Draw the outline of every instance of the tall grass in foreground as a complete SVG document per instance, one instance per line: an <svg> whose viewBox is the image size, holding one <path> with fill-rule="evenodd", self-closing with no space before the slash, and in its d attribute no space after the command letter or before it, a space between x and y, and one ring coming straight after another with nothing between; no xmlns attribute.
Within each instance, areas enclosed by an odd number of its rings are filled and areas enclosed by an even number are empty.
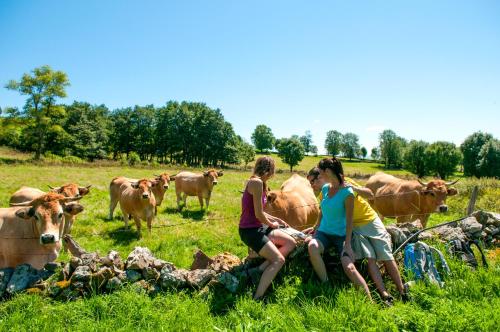
<svg viewBox="0 0 500 332"><path fill-rule="evenodd" d="M434 286L418 285L412 290L414 301L407 304L398 303L390 308L368 303L363 295L346 282L320 285L312 273L290 269L282 272L264 303L251 300L252 288L248 287L235 295L220 291L201 294L195 291L166 292L152 298L130 285L112 295L100 295L87 299L64 303L33 295L22 294L0 304L0 331L117 330L236 330L240 331L289 330L341 330L394 331L437 330L441 331L474 330L497 331L500 318L500 264L496 251L489 251L491 268L473 271L453 259L449 259L453 274L446 281L446 286L443 290ZM214 190L209 211L201 212L196 198L188 198L188 209L180 213L176 210L174 185L169 189L155 221L152 233L143 232L144 238L136 239L135 225L125 231L122 220L107 221L109 199L108 186L112 177L119 175L134 177L151 177L156 171L145 169L110 167L76 167L19 165L15 166L1 165L0 206L7 206L10 194L23 185L47 189L47 184L58 185L71 181L84 185L93 184L92 192L81 201L85 208L74 225L73 236L88 250L104 253L115 248L124 257L136 246L147 246L158 257L171 261L179 267L190 267L193 252L199 248L211 256L226 250L244 258L246 250L237 233L241 194L248 172L227 171ZM451 212L431 215L430 225L462 216L472 187L477 183L481 187L477 208L500 211L500 181L465 179L457 184L460 194L447 200ZM278 175L269 184L276 189L290 174L286 172ZM387 280L391 292L395 294L393 285ZM60 260L65 260L69 257L64 253ZM181 169L168 169L173 174ZM121 215L118 208L115 215Z"/></svg>

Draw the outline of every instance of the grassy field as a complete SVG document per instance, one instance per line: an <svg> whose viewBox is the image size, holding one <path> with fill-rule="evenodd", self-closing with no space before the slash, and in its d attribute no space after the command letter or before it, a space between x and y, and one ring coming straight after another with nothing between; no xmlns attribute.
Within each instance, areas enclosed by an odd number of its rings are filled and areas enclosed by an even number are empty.
<svg viewBox="0 0 500 332"><path fill-rule="evenodd" d="M292 274L283 274L275 284L265 303L252 301L251 296L252 290L235 295L210 294L206 298L193 291L167 292L152 298L129 287L110 295L102 295L73 302L63 303L32 295L23 294L0 304L0 331L55 330L237 330L395 330L484 330L497 331L500 318L500 266L498 250L489 252L492 267L488 270L480 269L474 272L450 258L453 273L444 289L419 284L412 291L414 302L406 304L399 303L390 308L368 303L361 293L348 284L320 285L315 278L304 279ZM201 212L196 198L188 198L188 209L180 213L176 211L174 187L168 190L151 235L143 230L143 239L137 240L134 226L125 231L122 220L106 221L109 206L108 185L113 176L150 177L160 170L115 167L45 166L21 165L0 165L0 206L7 206L10 195L23 184L44 189L49 185L56 186L68 182L76 182L82 185L93 184L91 193L82 200L86 210L80 215L73 229L74 238L87 250L105 253L111 249L118 250L123 258L136 246L147 246L158 257L172 262L179 267L190 267L194 250L201 249L210 256L227 250L241 257L246 256L246 248L240 240L237 231L240 208L241 190L249 173L235 170L226 171L213 193L209 212ZM477 184L481 187L477 208L500 211L500 181L464 179L457 184L460 194L448 200L451 211L443 215L431 215L431 224L462 216L472 187ZM346 163L346 172L367 174L378 170L375 163ZM291 174L281 171L269 184L276 189ZM317 159L308 156L298 168L305 171L314 165ZM163 169L175 174L181 169ZM65 260L69 257L64 253L59 259ZM114 215L120 216L119 207Z"/></svg>

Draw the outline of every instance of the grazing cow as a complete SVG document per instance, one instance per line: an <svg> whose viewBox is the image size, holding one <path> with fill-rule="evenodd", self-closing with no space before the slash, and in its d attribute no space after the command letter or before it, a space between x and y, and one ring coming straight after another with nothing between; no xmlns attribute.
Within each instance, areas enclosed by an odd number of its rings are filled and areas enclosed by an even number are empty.
<svg viewBox="0 0 500 332"><path fill-rule="evenodd" d="M59 194L50 192L30 201L16 204L9 208L0 208L0 268L13 267L24 263L31 264L34 268L41 269L46 263L54 261L58 257L61 247L61 238L63 233L65 213L73 215L82 211L83 207L77 201L78 197L69 198Z"/></svg>
<svg viewBox="0 0 500 332"><path fill-rule="evenodd" d="M22 203L26 202L31 201L47 193L35 188L23 186L11 196L10 200L10 204ZM62 195L66 197L82 197L88 194L90 190L91 185L85 187L81 187L74 183L70 183L60 187L53 187L49 186L51 192L54 192ZM71 230L76 218L75 214L65 213L65 219L64 230L63 234L71 234Z"/></svg>
<svg viewBox="0 0 500 332"><path fill-rule="evenodd" d="M169 188L170 182L175 180L175 175L170 175L167 173L163 173L159 175L156 175L154 180L150 180L158 182L158 185L153 186L152 190L155 197L156 202L155 211L155 215L157 215L157 209L161 204L164 198L165 192ZM123 183L128 182L136 182L140 180L136 179L122 177L121 176L113 179L109 186L110 194L110 206L108 219L112 220L114 211L119 201L121 193L120 188Z"/></svg>
<svg viewBox="0 0 500 332"><path fill-rule="evenodd" d="M145 220L147 223L148 231L151 232L152 224L156 203L155 197L152 191L153 187L158 185L158 182L154 180L153 181L146 179L141 179L141 180L134 182L125 181L119 188L120 192L119 199L120 206L123 216L126 228L128 228L128 222L131 216L134 220L137 228L139 238L141 236L141 220Z"/></svg>
<svg viewBox="0 0 500 332"><path fill-rule="evenodd" d="M201 209L203 209L203 199L205 199L207 209L208 209L212 191L214 186L218 184L218 177L223 176L223 171L216 171L213 169L197 174L190 172L181 172L176 175L175 180L177 201L178 209L182 211L182 207L186 207L186 200L187 196L196 196L198 197ZM180 205L181 198L183 201L183 206Z"/></svg>
<svg viewBox="0 0 500 332"><path fill-rule="evenodd" d="M273 190L267 193L267 202L264 211L287 222L292 227L296 229L301 230L314 225L317 220L319 213L319 208L316 197L308 180L298 174L294 174L282 184L280 190Z"/></svg>
<svg viewBox="0 0 500 332"><path fill-rule="evenodd" d="M380 172L379 172L369 178L365 186L374 192L374 200L370 202L382 218L387 217L396 218L398 223L420 219L423 227L425 228L430 214L434 212L447 212L446 197L458 194L457 189L449 187L459 181L447 182L436 179L426 183L419 180L405 180Z"/></svg>

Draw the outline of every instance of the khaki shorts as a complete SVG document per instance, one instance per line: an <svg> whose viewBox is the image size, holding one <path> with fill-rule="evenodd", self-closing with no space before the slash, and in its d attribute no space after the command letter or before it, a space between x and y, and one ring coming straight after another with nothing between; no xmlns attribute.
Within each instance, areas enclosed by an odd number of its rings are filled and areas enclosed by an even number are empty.
<svg viewBox="0 0 500 332"><path fill-rule="evenodd" d="M353 227L352 242L352 248L354 252L356 260L367 258L372 258L381 261L394 260L392 253L392 246L390 234L386 230L384 225L378 217L374 221L365 225Z"/></svg>

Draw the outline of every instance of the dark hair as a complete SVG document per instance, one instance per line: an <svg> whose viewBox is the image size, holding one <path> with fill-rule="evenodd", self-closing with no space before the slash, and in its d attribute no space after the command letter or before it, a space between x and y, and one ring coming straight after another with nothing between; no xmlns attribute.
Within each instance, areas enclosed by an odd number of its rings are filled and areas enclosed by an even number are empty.
<svg viewBox="0 0 500 332"><path fill-rule="evenodd" d="M253 174L259 177L260 177L266 173L269 173L274 174L275 170L275 163L273 159L271 157L267 156L262 156L257 159L254 166ZM268 186L265 182L264 185L263 190L266 191L268 190Z"/></svg>
<svg viewBox="0 0 500 332"><path fill-rule="evenodd" d="M320 173L320 169L317 167L313 167L313 168L309 170L307 177L312 177L314 180L318 178Z"/></svg>
<svg viewBox="0 0 500 332"><path fill-rule="evenodd" d="M334 157L332 158L325 158L320 161L318 165L318 168L324 171L329 168L336 177L341 185L344 183L344 173L341 161Z"/></svg>

